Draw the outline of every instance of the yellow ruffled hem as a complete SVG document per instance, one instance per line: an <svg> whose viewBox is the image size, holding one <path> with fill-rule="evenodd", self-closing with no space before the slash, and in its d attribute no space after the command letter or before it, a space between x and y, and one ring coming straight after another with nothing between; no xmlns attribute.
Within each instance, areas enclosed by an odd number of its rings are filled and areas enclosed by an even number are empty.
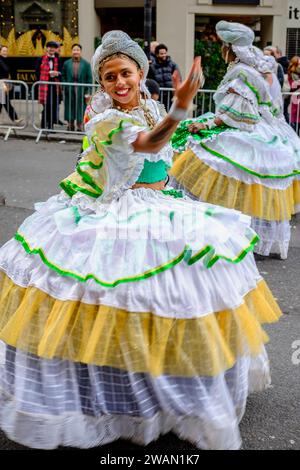
<svg viewBox="0 0 300 470"><path fill-rule="evenodd" d="M92 305L74 301L60 301L34 287L24 288L17 285L4 274L0 272L0 339L11 346L47 359L58 358L101 366L109 366L132 372L144 372L156 376L167 374L175 376L214 376L233 366L239 356L246 354L255 356L261 353L263 344L269 339L259 324L276 322L282 313L264 281L259 282L256 288L246 295L243 304L234 310L227 310L192 319L173 319L157 316L152 313L130 312L120 309L103 305Z"/></svg>
<svg viewBox="0 0 300 470"><path fill-rule="evenodd" d="M294 180L293 185L293 192L294 202L295 206L299 206L300 204L300 181L298 180Z"/></svg>
<svg viewBox="0 0 300 470"><path fill-rule="evenodd" d="M219 173L204 163L189 149L177 157L169 173L191 193L202 201L238 210L250 216L271 221L282 221L290 219L294 211L294 191L292 184L285 190L272 189L258 184L254 184L250 185ZM299 201L300 199L300 188L299 190Z"/></svg>

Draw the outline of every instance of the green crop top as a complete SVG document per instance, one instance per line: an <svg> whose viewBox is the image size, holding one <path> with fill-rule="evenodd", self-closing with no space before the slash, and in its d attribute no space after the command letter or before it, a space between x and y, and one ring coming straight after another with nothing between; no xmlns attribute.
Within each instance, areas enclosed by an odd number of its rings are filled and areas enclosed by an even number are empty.
<svg viewBox="0 0 300 470"><path fill-rule="evenodd" d="M137 181L135 182L140 183L153 183L164 180L168 177L167 173L168 167L166 163L162 160L160 160L156 162L151 162L147 160L145 160L143 169Z"/></svg>

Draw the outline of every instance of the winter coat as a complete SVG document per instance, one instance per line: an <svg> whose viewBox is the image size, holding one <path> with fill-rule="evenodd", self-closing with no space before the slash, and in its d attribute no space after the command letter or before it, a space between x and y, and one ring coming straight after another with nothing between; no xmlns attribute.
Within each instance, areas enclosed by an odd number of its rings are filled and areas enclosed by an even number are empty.
<svg viewBox="0 0 300 470"><path fill-rule="evenodd" d="M76 83L85 83L92 84L93 82L92 74L90 64L85 60L81 58L78 70L77 82L74 81L73 66L73 60L69 59L64 63L62 73L62 81L74 83L74 86L63 86L63 94L65 114L65 119L68 121L77 121L77 123L82 123L86 106L85 99L85 95L90 95L92 91L90 87L76 86Z"/></svg>
<svg viewBox="0 0 300 470"><path fill-rule="evenodd" d="M170 59L169 55L165 61L159 61L157 60L150 65L150 69L148 77L157 81L161 88L162 87L169 88L173 88L172 76L175 70L179 70L177 64Z"/></svg>

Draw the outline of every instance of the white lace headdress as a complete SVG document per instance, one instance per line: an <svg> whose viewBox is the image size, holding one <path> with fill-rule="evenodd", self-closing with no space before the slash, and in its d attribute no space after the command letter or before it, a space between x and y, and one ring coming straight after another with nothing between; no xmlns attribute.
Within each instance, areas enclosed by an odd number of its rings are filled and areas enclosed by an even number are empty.
<svg viewBox="0 0 300 470"><path fill-rule="evenodd" d="M216 26L216 31L221 40L226 44L231 46L233 51L238 59L242 62L253 67L261 73L274 72L276 71L276 62L273 56L265 56L261 50L253 45L255 35L253 30L245 25L238 23L223 21L218 22Z"/></svg>
<svg viewBox="0 0 300 470"><path fill-rule="evenodd" d="M146 86L146 78L149 68L149 64L147 56L139 45L129 37L129 35L122 31L118 30L114 30L104 34L101 45L96 50L91 60L91 64L94 80L99 84L99 67L102 61L113 54L121 53L135 60L144 72L144 77L140 83L140 91L146 94L146 96L150 97L150 93ZM104 92L95 94L95 100L92 104L93 108L97 107L97 112L102 112L110 106L111 102L110 97Z"/></svg>

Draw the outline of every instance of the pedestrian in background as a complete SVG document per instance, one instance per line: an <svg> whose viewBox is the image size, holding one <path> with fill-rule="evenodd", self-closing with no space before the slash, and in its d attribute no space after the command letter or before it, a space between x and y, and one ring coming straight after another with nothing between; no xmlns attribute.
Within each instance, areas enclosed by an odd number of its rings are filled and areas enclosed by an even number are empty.
<svg viewBox="0 0 300 470"><path fill-rule="evenodd" d="M60 120L60 105L62 101L63 97L62 94L62 90L60 87L59 92L58 100L57 113L57 122L58 124L63 126L64 124L64 122ZM61 53L61 48L63 45L64 44L60 42L56 42L56 47L55 56L59 59L60 59Z"/></svg>
<svg viewBox="0 0 300 470"><path fill-rule="evenodd" d="M61 63L59 58L55 54L57 47L57 43L54 41L48 41L46 44L46 54L37 60L36 71L37 81L49 82L53 82L53 84L44 83L39 85L38 102L43 105L43 108L41 122L41 129L53 129L53 125L58 123L58 108L60 96L60 86L59 84L61 76Z"/></svg>
<svg viewBox="0 0 300 470"><path fill-rule="evenodd" d="M150 65L154 63L155 63L156 59L155 52L156 47L160 44L159 43L158 41L151 41L150 44L150 58L149 63Z"/></svg>
<svg viewBox="0 0 300 470"><path fill-rule="evenodd" d="M300 110L299 101L300 93L299 95L300 89L300 56L294 56L291 60L289 64L288 71L288 79L290 86L290 91L294 93L291 95L290 118L290 124L298 134L299 129L300 117Z"/></svg>
<svg viewBox="0 0 300 470"><path fill-rule="evenodd" d="M163 44L159 44L155 49L155 60L151 63L149 72L147 78L154 79L158 83L161 88L173 88L173 79L174 73L177 69L180 77L180 73L178 65L174 62L168 54L168 50L167 46ZM172 103L169 92L168 93L164 92L162 95L162 101L168 111Z"/></svg>
<svg viewBox="0 0 300 470"><path fill-rule="evenodd" d="M277 73L276 71L277 78L280 84L281 89L284 83L284 70L282 66L279 62L277 62L275 55L275 47L271 46L267 46L263 49L264 55L266 55L271 56L275 58L276 62Z"/></svg>
<svg viewBox="0 0 300 470"><path fill-rule="evenodd" d="M284 116L287 122L289 122L289 108L290 104L291 96L286 93L291 92L288 77L288 71L289 61L287 57L288 56L283 56L281 49L277 46L274 46L274 56L278 64L282 66L284 74L284 80L282 88L283 98L283 103L284 109L283 107Z"/></svg>
<svg viewBox="0 0 300 470"><path fill-rule="evenodd" d="M159 85L155 80L151 79L147 79L146 82L146 86L148 89L151 95L151 98L156 101L159 101L160 95L160 90Z"/></svg>
<svg viewBox="0 0 300 470"><path fill-rule="evenodd" d="M75 131L75 120L77 127L77 131L82 131L83 118L87 102L91 94L91 87L75 86L78 84L92 84L93 82L91 68L89 63L81 57L82 47L79 43L72 46L72 58L66 61L63 67L62 74L63 82L71 82L75 84L72 86L65 85L64 89L64 107L65 119L68 123L68 131Z"/></svg>
<svg viewBox="0 0 300 470"><path fill-rule="evenodd" d="M0 46L0 114L3 106L6 110L11 120L16 123L19 123L23 120L18 118L17 114L10 100L10 93L12 89L12 85L7 83L6 83L4 79L11 79L10 73L10 69L7 61L8 53L8 48L5 46Z"/></svg>

